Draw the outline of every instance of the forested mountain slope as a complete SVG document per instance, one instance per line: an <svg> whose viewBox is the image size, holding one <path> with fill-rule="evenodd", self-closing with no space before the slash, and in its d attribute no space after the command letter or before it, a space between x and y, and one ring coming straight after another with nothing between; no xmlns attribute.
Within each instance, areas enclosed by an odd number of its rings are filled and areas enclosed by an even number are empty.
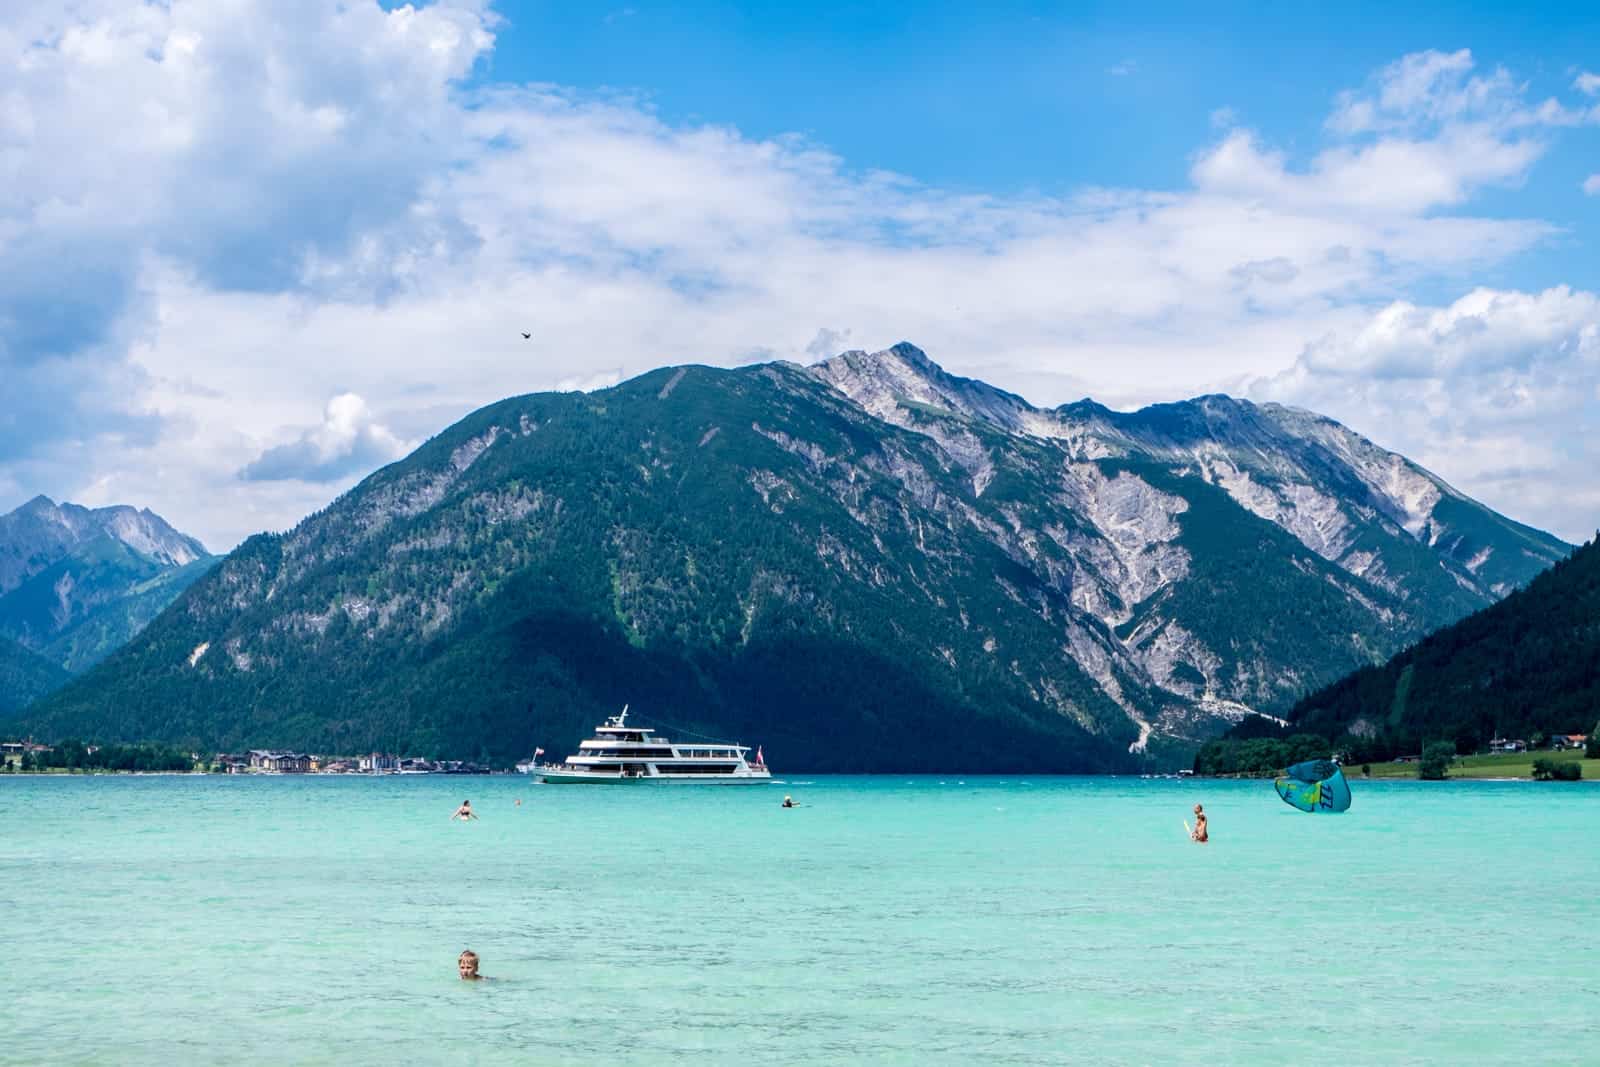
<svg viewBox="0 0 1600 1067"><path fill-rule="evenodd" d="M72 676L66 670L8 639L0 637L0 715L10 714L24 708L35 699L60 687Z"/></svg>
<svg viewBox="0 0 1600 1067"><path fill-rule="evenodd" d="M1534 734L1588 734L1600 718L1600 542L1592 541L1502 601L1433 634L1380 666L1363 669L1309 696L1292 711L1293 729L1339 739L1367 760L1417 752L1426 741L1454 741L1461 752L1472 752L1496 737L1527 739Z"/></svg>

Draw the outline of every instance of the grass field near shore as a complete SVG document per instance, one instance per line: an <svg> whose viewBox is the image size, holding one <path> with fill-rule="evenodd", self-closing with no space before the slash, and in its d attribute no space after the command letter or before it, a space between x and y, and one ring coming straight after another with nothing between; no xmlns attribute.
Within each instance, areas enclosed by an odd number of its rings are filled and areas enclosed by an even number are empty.
<svg viewBox="0 0 1600 1067"><path fill-rule="evenodd" d="M1584 759L1581 751L1568 750L1464 756L1458 758L1449 766L1448 775L1451 779L1531 778L1534 760L1547 759L1562 762L1578 762L1582 767L1583 781L1600 780L1600 759ZM1375 778L1416 778L1418 773L1418 763L1370 763L1370 777ZM1347 776L1353 779L1362 777L1361 764L1352 764L1345 768Z"/></svg>

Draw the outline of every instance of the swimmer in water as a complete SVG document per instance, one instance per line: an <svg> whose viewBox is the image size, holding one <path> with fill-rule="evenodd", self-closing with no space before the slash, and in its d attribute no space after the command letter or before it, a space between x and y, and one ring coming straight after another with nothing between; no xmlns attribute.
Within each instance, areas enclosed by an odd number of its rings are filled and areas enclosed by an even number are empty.
<svg viewBox="0 0 1600 1067"><path fill-rule="evenodd" d="M1201 804L1197 803L1194 808L1196 822L1191 834L1192 840L1198 843L1208 843L1209 838L1208 831L1208 821Z"/></svg>
<svg viewBox="0 0 1600 1067"><path fill-rule="evenodd" d="M452 821L459 819L463 821L473 820L477 818L470 805L470 800L464 800L462 804L451 817Z"/></svg>
<svg viewBox="0 0 1600 1067"><path fill-rule="evenodd" d="M474 981L483 980L484 976L478 974L479 964L479 956L470 949L462 952L458 959L458 975L463 980Z"/></svg>
<svg viewBox="0 0 1600 1067"><path fill-rule="evenodd" d="M782 807L787 808L792 808L796 806L791 796L786 795L783 800Z"/></svg>

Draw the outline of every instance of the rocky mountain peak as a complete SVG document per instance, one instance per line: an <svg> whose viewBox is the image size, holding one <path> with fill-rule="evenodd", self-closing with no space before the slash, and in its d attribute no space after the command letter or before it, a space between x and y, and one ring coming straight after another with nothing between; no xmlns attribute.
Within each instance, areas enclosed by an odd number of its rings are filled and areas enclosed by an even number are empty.
<svg viewBox="0 0 1600 1067"><path fill-rule="evenodd" d="M855 401L871 415L899 424L905 421L904 413L896 413L907 405L989 422L1008 431L1026 430L1030 421L1041 414L1022 398L977 380L951 375L910 342L902 342L874 354L855 349L816 363L809 371Z"/></svg>

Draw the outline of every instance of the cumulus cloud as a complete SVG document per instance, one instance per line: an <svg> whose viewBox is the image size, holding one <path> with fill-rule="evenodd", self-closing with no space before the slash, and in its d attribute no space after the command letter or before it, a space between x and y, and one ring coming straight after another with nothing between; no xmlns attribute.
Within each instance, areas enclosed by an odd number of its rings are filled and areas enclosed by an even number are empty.
<svg viewBox="0 0 1600 1067"><path fill-rule="evenodd" d="M1576 540L1589 538L1600 525L1600 441L1591 430L1600 424L1600 295L1558 287L1536 293L1478 289L1445 306L1421 306L1401 301L1386 306L1352 329L1329 334L1306 346L1291 369L1254 382L1250 391L1259 397L1286 401L1329 414L1418 460L1492 506Z"/></svg>
<svg viewBox="0 0 1600 1067"><path fill-rule="evenodd" d="M495 14L475 0L382 9L376 2L84 3L7 8L0 24L0 374L28 374L41 401L58 392L54 413L16 412L0 428L0 491L101 494L155 507L218 546L292 522L401 448L482 403L543 388L595 388L663 363L815 358L839 347L914 339L947 364L1050 404L1091 394L1113 403L1145 402L1272 378L1316 337L1358 337L1373 311L1413 284L1502 262L1556 232L1542 219L1473 216L1464 207L1481 188L1519 183L1575 109L1531 101L1516 82L1457 53L1409 56L1337 102L1324 147L1301 159L1224 117L1178 190L1088 189L1057 197L956 194L892 174L861 170L803 137L752 138L724 126L667 122L634 99L540 86L467 86L466 77L494 46ZM306 413L331 398L321 424L307 428Z"/></svg>
<svg viewBox="0 0 1600 1067"><path fill-rule="evenodd" d="M617 384L623 379L621 370L610 370L584 376L573 376L559 380L551 388L558 392L578 392L585 393L608 388Z"/></svg>
<svg viewBox="0 0 1600 1067"><path fill-rule="evenodd" d="M1365 89L1342 92L1335 110L1327 121L1330 128L1345 135L1380 131L1408 131L1446 123L1473 120L1505 124L1510 117L1526 111L1520 90L1508 72L1501 67L1485 74L1477 72L1477 64L1467 48L1450 53L1431 50L1409 54L1378 71Z"/></svg>
<svg viewBox="0 0 1600 1067"><path fill-rule="evenodd" d="M98 340L127 305L142 261L149 256L173 257L219 288L280 290L300 284L309 258L349 256L376 226L417 212L427 182L454 157L460 144L450 88L490 45L489 18L478 5L455 3L384 11L375 4L285 3L271 6L88 0L68 7L23 4L0 18L0 215L11 238L0 245L0 317L10 359L56 355ZM425 225L415 229L416 239L448 239Z"/></svg>
<svg viewBox="0 0 1600 1067"><path fill-rule="evenodd" d="M1582 184L1582 189L1585 194L1591 196L1600 195L1600 173L1596 173L1588 177Z"/></svg>
<svg viewBox="0 0 1600 1067"><path fill-rule="evenodd" d="M239 471L245 481L270 481L293 480L322 483L337 481L354 474L364 473L404 455L409 446L375 420L362 397L353 393L342 393L328 400L322 423L302 432L296 440L269 448Z"/></svg>
<svg viewBox="0 0 1600 1067"><path fill-rule="evenodd" d="M848 328L839 330L824 327L818 329L816 334L804 349L806 355L820 360L840 353L846 350L851 332Z"/></svg>
<svg viewBox="0 0 1600 1067"><path fill-rule="evenodd" d="M1272 284L1283 284L1294 280L1299 274L1298 268L1288 259L1283 256L1264 260L1254 260L1237 265L1230 270L1230 275L1246 284L1256 280Z"/></svg>
<svg viewBox="0 0 1600 1067"><path fill-rule="evenodd" d="M1468 49L1450 53L1427 51L1408 55L1377 72L1366 87L1341 93L1325 126L1339 139L1316 154L1304 168L1291 168L1284 153L1263 145L1248 130L1234 130L1195 166L1195 179L1200 186L1238 195L1255 195L1272 202L1357 209L1367 213L1409 215L1463 203L1482 187L1517 185L1546 149L1555 129L1600 121L1600 115L1551 99L1531 101L1524 86L1502 68L1481 73Z"/></svg>

